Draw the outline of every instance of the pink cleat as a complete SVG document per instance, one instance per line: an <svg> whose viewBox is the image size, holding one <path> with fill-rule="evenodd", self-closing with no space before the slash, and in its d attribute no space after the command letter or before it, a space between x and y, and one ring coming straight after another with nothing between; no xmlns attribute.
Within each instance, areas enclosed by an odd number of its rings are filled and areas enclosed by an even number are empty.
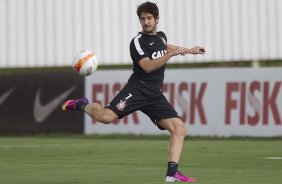
<svg viewBox="0 0 282 184"><path fill-rule="evenodd" d="M73 111L83 111L84 108L89 102L87 98L80 98L82 99L78 99L68 100L62 103L64 104L61 105L61 109L64 111L70 110Z"/></svg>
<svg viewBox="0 0 282 184"><path fill-rule="evenodd" d="M184 175L178 171L177 171L175 175L173 176L166 176L165 181L166 182L178 182L176 181L181 182L197 182L197 179L195 178L191 178Z"/></svg>

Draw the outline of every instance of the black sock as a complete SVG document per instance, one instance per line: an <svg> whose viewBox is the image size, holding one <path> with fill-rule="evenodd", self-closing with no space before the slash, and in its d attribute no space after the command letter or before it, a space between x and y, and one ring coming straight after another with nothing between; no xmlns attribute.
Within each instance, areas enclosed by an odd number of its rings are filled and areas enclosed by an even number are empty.
<svg viewBox="0 0 282 184"><path fill-rule="evenodd" d="M168 162L167 172L166 176L174 176L176 174L178 167L178 163L170 161L171 162Z"/></svg>
<svg viewBox="0 0 282 184"><path fill-rule="evenodd" d="M89 103L86 103L82 101L77 103L76 104L75 109L79 111L84 111L85 106Z"/></svg>

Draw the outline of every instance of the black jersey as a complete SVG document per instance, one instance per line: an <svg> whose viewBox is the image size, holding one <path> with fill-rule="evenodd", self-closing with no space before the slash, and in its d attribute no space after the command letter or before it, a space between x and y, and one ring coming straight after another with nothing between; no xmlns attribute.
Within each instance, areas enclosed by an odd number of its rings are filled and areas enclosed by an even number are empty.
<svg viewBox="0 0 282 184"><path fill-rule="evenodd" d="M142 82L150 84L158 88L162 88L163 81L164 77L165 65L158 69L150 73L146 73L140 66L138 62L142 59L146 57L149 57L152 61L152 59L156 59L166 54L167 50L167 40L166 36L163 32L159 32L158 31L156 35L148 35L140 32L137 36L133 38L130 44L130 54L133 61L133 73L130 79L128 80L134 80L136 79L141 81Z"/></svg>
<svg viewBox="0 0 282 184"><path fill-rule="evenodd" d="M135 37L132 40L130 44L130 52L133 62L133 73L129 79L127 84L123 88L115 97L106 107L110 109L117 114L119 118L121 118L137 110L139 110L147 115L151 119L153 123L157 125L160 129L164 130L164 128L159 125L159 121L164 119L173 118L179 118L176 111L174 109L170 104L162 93L162 88L164 76L165 66L163 66L157 70L150 73L147 73L140 67L138 62L145 57L149 57L151 60L156 59L164 55L167 51L166 37L163 32L157 32L157 35L148 35L140 33Z"/></svg>

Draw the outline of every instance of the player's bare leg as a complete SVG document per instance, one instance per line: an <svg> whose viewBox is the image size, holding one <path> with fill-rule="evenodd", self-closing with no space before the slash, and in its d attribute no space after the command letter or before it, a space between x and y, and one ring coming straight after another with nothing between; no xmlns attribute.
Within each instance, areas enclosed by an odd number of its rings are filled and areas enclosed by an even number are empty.
<svg viewBox="0 0 282 184"><path fill-rule="evenodd" d="M194 178L190 178L186 176L185 176L178 171L178 165L180 157L182 152L184 140L186 135L186 129L185 125L180 118L170 118L168 119L164 119L159 122L159 125L168 130L171 134L169 139L168 150L168 167L166 176L165 181L168 182L182 181L185 182L193 182L198 181Z"/></svg>
<svg viewBox="0 0 282 184"><path fill-rule="evenodd" d="M88 99L86 98L82 98L78 99L75 99L64 101L61 107L62 110L65 111L69 110L72 111L83 111L89 115L92 118L99 122L106 124L108 124L117 119L118 119L118 117L112 110L105 108L103 108L100 104L96 103L89 103Z"/></svg>
<svg viewBox="0 0 282 184"><path fill-rule="evenodd" d="M178 163L179 161L183 146L184 139L186 135L186 128L184 123L178 118L172 118L168 119L160 120L159 125L166 129L171 133L169 141L168 150L168 154L169 154L168 158L170 162L171 161Z"/></svg>
<svg viewBox="0 0 282 184"><path fill-rule="evenodd" d="M89 104L85 106L84 111L86 113L92 118L99 122L106 124L108 124L117 119L118 119L118 117L116 113L115 113L111 110L107 108L103 108L100 104L96 103L89 103Z"/></svg>

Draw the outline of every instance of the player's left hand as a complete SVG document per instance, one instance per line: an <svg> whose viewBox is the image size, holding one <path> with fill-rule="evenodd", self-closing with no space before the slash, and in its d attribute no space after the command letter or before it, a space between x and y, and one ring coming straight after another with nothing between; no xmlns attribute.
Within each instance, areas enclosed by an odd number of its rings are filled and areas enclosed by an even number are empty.
<svg viewBox="0 0 282 184"><path fill-rule="evenodd" d="M195 54L193 55L200 54L204 54L205 52L205 48L203 47L198 46L194 47L190 49L189 50L189 54Z"/></svg>

